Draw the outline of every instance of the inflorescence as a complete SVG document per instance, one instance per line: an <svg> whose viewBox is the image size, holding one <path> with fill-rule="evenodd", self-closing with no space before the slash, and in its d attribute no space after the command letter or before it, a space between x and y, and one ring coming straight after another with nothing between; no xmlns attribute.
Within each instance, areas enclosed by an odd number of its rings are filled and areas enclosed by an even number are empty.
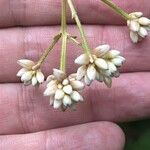
<svg viewBox="0 0 150 150"><path fill-rule="evenodd" d="M61 38L62 39L62 43L60 63L60 69L53 69L53 74L48 76L46 82L48 83L44 92L44 96L49 96L50 101L50 105L52 105L55 110L59 108L64 111L68 108L74 107L78 102L82 102L83 100L81 93L86 86L90 86L93 81L95 80L100 82L104 82L109 89L112 85L112 78L116 78L120 76L119 69L123 64L125 62L125 58L121 56L120 52L117 50L109 48L111 46L107 44L101 45L93 49L89 47L89 43L88 42L84 31L82 25L78 16L72 0L61 0L62 11L61 16L61 30L54 38L48 49L45 50L45 51L37 62L33 62L32 60L24 59L18 60L18 64L22 67L16 75L21 78L21 80L25 85L29 85L38 86L44 82L45 77L41 70L42 65L51 51ZM120 15L127 21L127 25L129 28L130 33L130 37L133 43L137 43L143 39L147 36L150 29L150 21L148 18L144 17L142 12L134 12L129 14L117 6L110 0L100 0L102 1L114 10ZM76 72L70 75L67 75L66 70L66 65L67 45L68 41L66 40L71 40L84 49L84 53L79 56L74 60L76 64L80 65ZM67 30L67 14L66 16L67 8L68 3L72 16L75 21L79 30L81 38L81 42L76 40L75 36L70 35Z"/></svg>

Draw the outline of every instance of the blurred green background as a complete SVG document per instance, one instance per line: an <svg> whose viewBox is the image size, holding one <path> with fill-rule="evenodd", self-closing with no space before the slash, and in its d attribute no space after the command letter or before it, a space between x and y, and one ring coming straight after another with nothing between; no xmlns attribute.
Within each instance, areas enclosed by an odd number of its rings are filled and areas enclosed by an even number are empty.
<svg viewBox="0 0 150 150"><path fill-rule="evenodd" d="M141 121L137 121L135 122L125 123L119 124L122 128L124 131L126 135L126 143L125 150L150 150L150 120L145 120Z"/></svg>

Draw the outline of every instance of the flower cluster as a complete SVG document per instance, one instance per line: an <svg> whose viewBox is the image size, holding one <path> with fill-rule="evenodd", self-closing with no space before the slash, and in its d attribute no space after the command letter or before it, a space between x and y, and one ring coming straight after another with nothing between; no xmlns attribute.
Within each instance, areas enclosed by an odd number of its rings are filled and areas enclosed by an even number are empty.
<svg viewBox="0 0 150 150"><path fill-rule="evenodd" d="M134 12L130 14L129 15L131 19L127 21L127 24L130 30L130 37L133 42L136 43L144 38L148 35L148 31L150 30L150 19L149 19L145 17L143 17L143 13L141 12Z"/></svg>
<svg viewBox="0 0 150 150"><path fill-rule="evenodd" d="M79 92L84 89L84 84L80 81L76 80L76 74L71 74L68 78L66 75L63 71L57 69L53 69L53 75L50 75L47 79L47 83L48 81L47 87L44 93L45 96L50 96L50 104L56 109L61 108L63 110L67 109L67 107L71 107L72 106L76 103L80 101L83 101L83 99Z"/></svg>
<svg viewBox="0 0 150 150"><path fill-rule="evenodd" d="M119 73L118 68L122 66L122 65L125 60L126 59L121 56L120 57L120 52L116 50L111 50L109 45L101 45L94 49L94 54L91 55L85 54L80 55L75 61L75 63L80 65L82 66L78 68L77 73L77 80L85 79L84 80L87 86L91 84L93 80L97 80L98 81L103 82L109 87L111 87L112 81L112 77L118 77L119 75Z"/></svg>
<svg viewBox="0 0 150 150"><path fill-rule="evenodd" d="M22 60L18 60L18 64L22 67L24 68L20 69L18 73L17 74L18 77L21 77L21 81L24 82L25 85L29 85L32 84L33 86L38 85L44 82L44 76L40 69L35 70L34 71L33 66L35 66L35 63L33 61L25 59L20 59Z"/></svg>

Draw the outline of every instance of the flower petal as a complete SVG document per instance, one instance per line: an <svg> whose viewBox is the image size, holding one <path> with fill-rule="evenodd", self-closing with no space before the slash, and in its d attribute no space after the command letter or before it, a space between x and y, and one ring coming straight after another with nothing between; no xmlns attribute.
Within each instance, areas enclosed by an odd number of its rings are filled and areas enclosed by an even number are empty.
<svg viewBox="0 0 150 150"><path fill-rule="evenodd" d="M133 43L137 43L139 39L138 34L136 32L130 31L130 37Z"/></svg>
<svg viewBox="0 0 150 150"><path fill-rule="evenodd" d="M105 77L104 80L104 82L108 88L111 88L112 84L112 79L109 77Z"/></svg>
<svg viewBox="0 0 150 150"><path fill-rule="evenodd" d="M104 80L104 76L100 73L97 71L96 74L96 80L100 82L103 82Z"/></svg>
<svg viewBox="0 0 150 150"><path fill-rule="evenodd" d="M68 79L64 79L62 83L64 86L68 85L69 84L69 80Z"/></svg>
<svg viewBox="0 0 150 150"><path fill-rule="evenodd" d="M95 60L95 63L97 66L98 67L101 69L105 69L104 70L108 69L108 65L106 61L103 59L99 58Z"/></svg>
<svg viewBox="0 0 150 150"><path fill-rule="evenodd" d="M19 70L17 74L18 77L21 77L24 73L28 71L26 68L23 68Z"/></svg>
<svg viewBox="0 0 150 150"><path fill-rule="evenodd" d="M119 56L117 57L113 59L112 58L112 63L117 66L119 67L122 66L122 65L125 60L126 59L120 56Z"/></svg>
<svg viewBox="0 0 150 150"><path fill-rule="evenodd" d="M143 27L140 27L140 29L138 33L142 38L146 37L148 34L147 30Z"/></svg>
<svg viewBox="0 0 150 150"><path fill-rule="evenodd" d="M32 69L32 67L36 64L32 61L27 59L20 59L22 60L18 60L17 63L24 68L28 69Z"/></svg>
<svg viewBox="0 0 150 150"><path fill-rule="evenodd" d="M32 71L28 71L24 73L21 78L21 81L28 81L32 79Z"/></svg>
<svg viewBox="0 0 150 150"><path fill-rule="evenodd" d="M57 86L57 80L54 80L50 81L47 85L47 87L54 86L54 85Z"/></svg>
<svg viewBox="0 0 150 150"><path fill-rule="evenodd" d="M84 80L85 84L88 86L90 86L93 80L91 80L86 76L88 75L85 75Z"/></svg>
<svg viewBox="0 0 150 150"><path fill-rule="evenodd" d="M43 83L44 81L44 76L42 72L41 71L37 71L36 76L37 80L39 83Z"/></svg>
<svg viewBox="0 0 150 150"><path fill-rule="evenodd" d="M54 100L53 106L55 110L56 109L57 109L61 107L62 103L62 101L60 100Z"/></svg>
<svg viewBox="0 0 150 150"><path fill-rule="evenodd" d="M73 89L76 90L83 90L84 86L84 84L80 81L74 80L76 81L70 81L70 83Z"/></svg>
<svg viewBox="0 0 150 150"><path fill-rule="evenodd" d="M113 73L117 71L117 69L115 65L113 64L115 63L109 62L108 63L108 67L111 73Z"/></svg>
<svg viewBox="0 0 150 150"><path fill-rule="evenodd" d="M46 80L48 82L49 82L55 79L55 76L53 75L49 75Z"/></svg>
<svg viewBox="0 0 150 150"><path fill-rule="evenodd" d="M49 100L51 107L53 105L54 101L54 97L52 95L50 98L50 102Z"/></svg>
<svg viewBox="0 0 150 150"><path fill-rule="evenodd" d="M64 86L63 89L63 90L65 93L70 95L71 94L73 90L71 85L66 85L68 86Z"/></svg>
<svg viewBox="0 0 150 150"><path fill-rule="evenodd" d="M140 25L137 21L131 20L130 23L130 27L129 27L131 31L135 32L139 31Z"/></svg>
<svg viewBox="0 0 150 150"><path fill-rule="evenodd" d="M44 96L49 96L54 95L57 89L57 87L55 86L50 86L49 88L48 86L44 92Z"/></svg>
<svg viewBox="0 0 150 150"><path fill-rule="evenodd" d="M130 13L130 15L133 15L138 18L142 16L144 14L141 12L132 12L134 13Z"/></svg>
<svg viewBox="0 0 150 150"><path fill-rule="evenodd" d="M77 101L75 102L82 101L83 101L83 97L76 91L74 91L71 95L72 100Z"/></svg>
<svg viewBox="0 0 150 150"><path fill-rule="evenodd" d="M110 46L107 44L103 45L101 45L95 48L96 52L96 56L99 57L100 57L104 55L110 50Z"/></svg>
<svg viewBox="0 0 150 150"><path fill-rule="evenodd" d="M63 99L63 102L64 106L68 106L69 105L70 106L72 104L71 97L67 95L65 95Z"/></svg>
<svg viewBox="0 0 150 150"><path fill-rule="evenodd" d="M37 85L38 82L36 77L34 77L36 76L32 77L32 84L33 86Z"/></svg>
<svg viewBox="0 0 150 150"><path fill-rule="evenodd" d="M106 56L108 58L114 58L120 55L120 52L117 50L112 50L108 52Z"/></svg>
<svg viewBox="0 0 150 150"><path fill-rule="evenodd" d="M56 100L60 100L63 99L63 98L65 94L63 91L64 90L58 89L57 89L55 93L55 98Z"/></svg>
<svg viewBox="0 0 150 150"><path fill-rule="evenodd" d="M139 18L138 22L142 25L146 26L150 25L150 19L149 19L145 17L140 17L142 18Z"/></svg>
<svg viewBox="0 0 150 150"><path fill-rule="evenodd" d="M75 59L75 63L81 65L85 65L89 63L90 59L88 55L86 54L81 54L80 56Z"/></svg>
<svg viewBox="0 0 150 150"><path fill-rule="evenodd" d="M66 76L64 72L60 70L56 69L53 69L53 75L58 79L56 80L62 81Z"/></svg>
<svg viewBox="0 0 150 150"><path fill-rule="evenodd" d="M87 68L86 65L82 65L84 66L79 67L77 71L77 74L76 79L79 80L80 80L85 76Z"/></svg>
<svg viewBox="0 0 150 150"><path fill-rule="evenodd" d="M89 65L87 71L87 75L90 80L94 80L96 77L96 70L94 66L93 65Z"/></svg>

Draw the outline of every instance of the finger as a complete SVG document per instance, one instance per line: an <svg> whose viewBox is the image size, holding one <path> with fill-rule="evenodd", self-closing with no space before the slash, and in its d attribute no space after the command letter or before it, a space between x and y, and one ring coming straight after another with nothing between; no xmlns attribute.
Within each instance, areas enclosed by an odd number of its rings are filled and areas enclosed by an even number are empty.
<svg viewBox="0 0 150 150"><path fill-rule="evenodd" d="M10 150L8 149L15 150L47 150L52 149L59 150L57 149L66 150L74 150L78 148L81 150L93 150L97 149L114 150L122 150L124 146L124 141L125 141L123 132L122 131L118 126L112 123L106 122L95 122L97 123L92 123L86 124L70 127L40 132L31 134L13 135L4 136L0 136L0 148L4 150Z"/></svg>
<svg viewBox="0 0 150 150"><path fill-rule="evenodd" d="M146 118L150 116L150 91L149 93L150 85L150 81L149 79L150 73L130 73L128 74L124 74L119 78L113 81L113 87L110 89L104 87L104 84L95 82L90 87L85 89L82 94L84 97L85 102L77 104L77 110L73 111L69 110L65 112L62 112L58 110L54 110L49 104L49 97L43 97L43 93L45 86L40 88L26 87L21 84L1 84L0 87L1 91L0 92L0 134L10 134L34 132L38 131L67 126L89 122L102 120L119 122L128 121Z"/></svg>
<svg viewBox="0 0 150 150"><path fill-rule="evenodd" d="M36 28L29 28L19 29L17 28L1 30L0 33L0 61L1 67L0 78L0 82L18 82L16 74L19 68L16 60L25 58L30 59L37 61L40 56L43 52L45 48L47 48L52 38L60 29L56 27L38 27ZM105 26L106 27L98 26L85 26L86 31L91 47L94 48L99 45L109 43L113 49L117 49L121 51L121 55L122 55L126 58L126 62L122 68L122 72L129 72L146 71L150 71L150 53L149 48L150 36L142 42L137 45L135 45L130 41L128 33L127 28L123 27ZM58 68L59 66L60 48L61 50L60 44L58 44L47 59L45 65L43 66L43 70L46 75L50 74L53 68ZM82 53L82 49L72 44L68 44L68 54L67 69L68 73L76 72L77 68L74 63L75 58ZM70 26L70 31L74 36L77 31L74 26Z"/></svg>
<svg viewBox="0 0 150 150"><path fill-rule="evenodd" d="M60 24L60 9L61 7L60 0L41 0L23 1L1 0L0 3L0 11L1 9L0 18L0 27L4 27L20 25L28 26L35 25L49 25ZM108 7L99 0L77 0L73 2L77 8L77 10L81 19L83 23L92 24L121 24L126 22ZM138 0L128 0L124 1L116 0L114 2L128 12L138 11L142 11L148 17L150 17L149 4L150 4L149 0ZM68 22L72 23L71 17L69 17ZM69 10L68 9L68 14L70 14ZM141 4L143 5L138 5ZM96 15L96 20L95 18Z"/></svg>

